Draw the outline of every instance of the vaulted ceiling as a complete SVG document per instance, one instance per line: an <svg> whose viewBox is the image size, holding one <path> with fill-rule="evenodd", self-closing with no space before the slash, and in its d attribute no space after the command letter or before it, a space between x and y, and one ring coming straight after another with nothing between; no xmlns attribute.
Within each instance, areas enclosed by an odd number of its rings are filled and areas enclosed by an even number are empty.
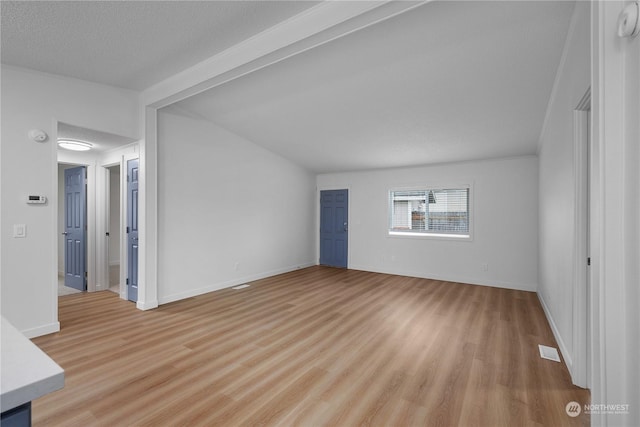
<svg viewBox="0 0 640 427"><path fill-rule="evenodd" d="M318 173L414 165L535 154L575 2L553 1L431 1L411 10L229 82L175 104L176 109L201 117ZM138 90L144 89L313 6L312 2L297 1L189 2L2 2L2 62L15 65Z"/></svg>
<svg viewBox="0 0 640 427"><path fill-rule="evenodd" d="M221 126L284 156L316 172L327 172L403 166L535 154L539 137L573 9L573 2L521 2L450 1L429 3L400 15L183 101L179 106L194 113L198 113Z"/></svg>

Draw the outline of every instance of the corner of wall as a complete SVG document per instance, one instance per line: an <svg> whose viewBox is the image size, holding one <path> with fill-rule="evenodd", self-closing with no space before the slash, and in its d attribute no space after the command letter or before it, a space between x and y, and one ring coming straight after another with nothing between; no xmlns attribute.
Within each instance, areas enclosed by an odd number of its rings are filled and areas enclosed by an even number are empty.
<svg viewBox="0 0 640 427"><path fill-rule="evenodd" d="M60 322L54 322L52 323L34 328L23 330L21 332L24 336L30 339L41 336L46 335L60 331Z"/></svg>
<svg viewBox="0 0 640 427"><path fill-rule="evenodd" d="M560 349L560 351L568 369L572 378L574 377L574 365L571 356L557 327L553 317L541 293L537 291L537 295L544 312L546 318L551 328L556 341Z"/></svg>

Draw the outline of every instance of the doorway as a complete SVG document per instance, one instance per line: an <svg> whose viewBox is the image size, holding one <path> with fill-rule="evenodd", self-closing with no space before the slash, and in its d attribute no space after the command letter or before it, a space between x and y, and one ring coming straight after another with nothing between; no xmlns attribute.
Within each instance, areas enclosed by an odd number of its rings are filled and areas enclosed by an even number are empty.
<svg viewBox="0 0 640 427"><path fill-rule="evenodd" d="M320 265L342 268L347 268L348 262L348 190L343 189L341 190L324 190L320 192Z"/></svg>
<svg viewBox="0 0 640 427"><path fill-rule="evenodd" d="M64 285L84 292L87 288L87 270L86 266L87 254L87 194L86 167L82 166L64 169L64 231L60 234L64 235Z"/></svg>
<svg viewBox="0 0 640 427"><path fill-rule="evenodd" d="M591 317L590 306L591 282L591 239L592 203L591 193L592 189L591 180L592 171L591 116L591 93L589 88L574 110L574 156L575 166L574 170L575 192L575 243L574 266L573 305L573 340L574 355L570 369L573 383L579 387L590 388L591 384L590 372L588 368L590 363L590 321Z"/></svg>
<svg viewBox="0 0 640 427"><path fill-rule="evenodd" d="M106 217L107 230L105 234L107 238L108 282L109 290L120 295L121 291L120 280L120 273L121 267L120 263L121 251L120 247L121 223L120 213L121 209L121 170L120 163L116 165L105 167L107 174L107 194L108 206L106 210L107 218Z"/></svg>
<svg viewBox="0 0 640 427"><path fill-rule="evenodd" d="M58 261L58 296L65 295L70 288L60 285L64 272L65 261L63 237L64 211L64 170L77 166L83 166L86 171L86 220L85 227L87 236L86 243L86 281L85 290L89 292L107 290L113 286L117 290L118 284L122 284L119 294L123 298L127 298L121 271L118 279L118 270L123 263L122 259L126 253L122 243L124 239L123 221L123 211L125 204L120 175L126 168L126 158L139 157L139 143L133 139L64 123L58 122L58 141L62 140L81 141L91 148L87 151L71 151L60 147L57 154L58 166L58 177L57 217L59 242L57 251Z"/></svg>
<svg viewBox="0 0 640 427"><path fill-rule="evenodd" d="M139 245L138 238L139 234L138 209L139 159L132 159L127 161L127 224L126 228L127 236L127 277L126 281L127 287L127 299L133 302L137 302L138 298L138 253Z"/></svg>
<svg viewBox="0 0 640 427"><path fill-rule="evenodd" d="M67 221L67 214L73 214L73 212L67 212L71 209L71 205L74 201L72 196L67 201L67 189L65 184L67 172L80 168L84 169L84 174L86 179L86 167L73 164L58 163L58 240L57 250L58 254L58 296L61 296L79 293L86 290L86 281L83 279L83 287L78 286L79 278L74 281L75 286L68 286L67 279L67 273L72 274L72 271L81 269L83 278L86 278L86 232L83 237L84 247L82 257L82 266L79 264L80 260L74 263L66 253L69 249L73 250L73 244L68 247L67 242L74 237L69 235L68 226L73 225L73 220ZM86 183L85 186L85 196L79 207L84 214L83 223L86 226Z"/></svg>

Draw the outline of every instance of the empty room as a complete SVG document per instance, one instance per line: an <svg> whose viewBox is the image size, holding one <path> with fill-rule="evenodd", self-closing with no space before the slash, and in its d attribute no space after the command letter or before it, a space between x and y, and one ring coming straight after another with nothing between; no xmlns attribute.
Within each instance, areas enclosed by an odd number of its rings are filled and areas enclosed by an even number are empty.
<svg viewBox="0 0 640 427"><path fill-rule="evenodd" d="M631 1L1 1L1 294L2 336L1 397L3 426L171 426L175 425L424 426L574 425L639 426L640 420L640 198L640 4Z"/></svg>

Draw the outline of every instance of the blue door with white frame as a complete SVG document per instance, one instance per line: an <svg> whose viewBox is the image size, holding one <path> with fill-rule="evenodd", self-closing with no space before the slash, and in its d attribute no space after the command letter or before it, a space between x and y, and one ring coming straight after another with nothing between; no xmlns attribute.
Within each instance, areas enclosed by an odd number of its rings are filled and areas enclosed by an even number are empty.
<svg viewBox="0 0 640 427"><path fill-rule="evenodd" d="M65 224L63 233L65 245L64 253L65 259L65 270L64 285L83 291L87 290L86 257L87 225L86 182L86 166L80 166L64 170L64 218Z"/></svg>
<svg viewBox="0 0 640 427"><path fill-rule="evenodd" d="M127 253L128 271L126 283L127 285L127 299L136 303L138 299L138 251L139 247L138 238L138 193L139 171L139 159L134 159L127 162Z"/></svg>
<svg viewBox="0 0 640 427"><path fill-rule="evenodd" d="M322 265L343 268L347 268L348 240L348 190L326 190L320 192L320 207L321 211L320 216L320 264Z"/></svg>

